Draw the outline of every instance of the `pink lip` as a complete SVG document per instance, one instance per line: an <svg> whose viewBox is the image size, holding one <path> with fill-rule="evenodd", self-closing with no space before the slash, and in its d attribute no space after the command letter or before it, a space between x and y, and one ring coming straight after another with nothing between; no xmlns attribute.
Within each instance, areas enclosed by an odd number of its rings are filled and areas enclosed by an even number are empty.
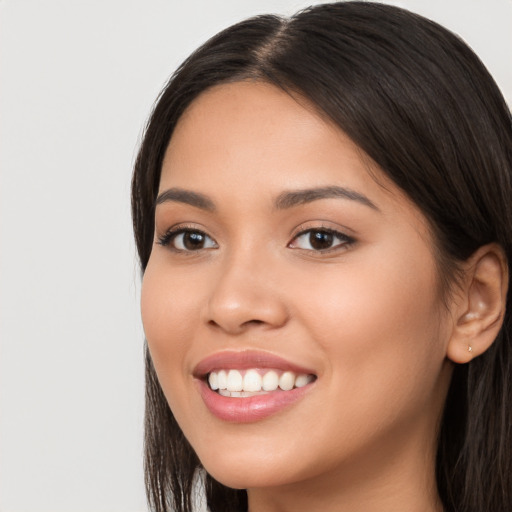
<svg viewBox="0 0 512 512"><path fill-rule="evenodd" d="M250 397L238 397L234 398L222 396L209 388L208 384L202 380L196 380L202 398L206 406L211 413L218 418L224 421L238 423L246 423L259 421L278 412L300 400L311 388L314 384L314 382L303 387L294 389L289 391L274 391L267 394Z"/></svg>
<svg viewBox="0 0 512 512"><path fill-rule="evenodd" d="M313 371L289 362L277 356L263 352L251 351L236 352L232 351L226 351L207 357L196 366L193 372L202 398L209 411L215 416L223 421L239 423L255 422L279 412L297 402L314 386L315 381L303 387L287 391L277 390L266 394L249 397L225 397L210 389L205 378L208 373L217 369L271 368L286 371L292 371L298 374L314 374Z"/></svg>
<svg viewBox="0 0 512 512"><path fill-rule="evenodd" d="M237 352L235 351L225 351L214 354L204 359L197 364L193 371L193 375L199 378L202 378L212 371L220 369L240 369L240 370L252 368L269 368L287 371L292 371L298 374L315 374L314 371L287 361L280 357L269 353L249 350Z"/></svg>

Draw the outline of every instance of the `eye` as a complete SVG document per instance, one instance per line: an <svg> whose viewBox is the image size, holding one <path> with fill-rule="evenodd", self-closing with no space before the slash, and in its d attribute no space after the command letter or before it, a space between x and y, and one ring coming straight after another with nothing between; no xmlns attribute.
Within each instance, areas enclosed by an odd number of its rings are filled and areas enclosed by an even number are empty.
<svg viewBox="0 0 512 512"><path fill-rule="evenodd" d="M209 249L218 247L215 241L205 233L199 230L186 228L170 229L163 236L159 238L158 243L163 246L170 246L171 249L184 252L198 251L204 249Z"/></svg>
<svg viewBox="0 0 512 512"><path fill-rule="evenodd" d="M331 250L341 246L348 245L354 242L354 239L344 234L330 229L323 228L319 229L311 229L303 231L296 236L289 245L289 247L320 252Z"/></svg>

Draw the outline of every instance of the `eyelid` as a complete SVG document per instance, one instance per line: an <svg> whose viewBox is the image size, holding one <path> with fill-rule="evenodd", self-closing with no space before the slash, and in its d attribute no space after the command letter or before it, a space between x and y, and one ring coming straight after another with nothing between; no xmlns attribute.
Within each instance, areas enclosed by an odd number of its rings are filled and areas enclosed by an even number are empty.
<svg viewBox="0 0 512 512"><path fill-rule="evenodd" d="M314 219L312 220L303 222L292 230L291 237L292 238L304 233L304 232L313 230L322 231L322 230L337 233L354 240L357 235L356 231L348 226L324 219Z"/></svg>
<svg viewBox="0 0 512 512"><path fill-rule="evenodd" d="M347 249L356 242L356 239L337 228L323 224L319 224L307 225L303 224L299 226L293 235L291 240L287 246L291 248L319 255L338 251L343 249ZM322 232L330 234L342 242L326 249L315 249L313 248L309 249L298 247L293 247L293 243L300 237L313 232Z"/></svg>
<svg viewBox="0 0 512 512"><path fill-rule="evenodd" d="M187 224L177 224L168 228L161 234L157 234L156 239L157 237L156 243L173 251L187 254L199 252L202 250L206 250L219 247L214 238L208 234L205 230L200 228L195 225ZM199 233L212 241L215 247L200 248L196 250L189 250L179 249L172 246L172 243L175 238L184 233Z"/></svg>

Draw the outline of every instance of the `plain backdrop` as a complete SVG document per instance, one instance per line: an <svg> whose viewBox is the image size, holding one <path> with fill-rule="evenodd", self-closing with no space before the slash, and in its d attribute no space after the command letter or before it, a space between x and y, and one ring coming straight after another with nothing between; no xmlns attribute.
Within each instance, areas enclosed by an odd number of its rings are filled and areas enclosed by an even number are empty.
<svg viewBox="0 0 512 512"><path fill-rule="evenodd" d="M247 16L265 12L289 14L313 2L291 0L0 0L0 408L0 512L145 512L142 466L143 370L142 359L143 332L138 309L140 279L132 240L129 201L131 167L144 122L163 83L183 58L215 32ZM512 105L512 0L404 0L394 3L426 15L460 34L479 53Z"/></svg>

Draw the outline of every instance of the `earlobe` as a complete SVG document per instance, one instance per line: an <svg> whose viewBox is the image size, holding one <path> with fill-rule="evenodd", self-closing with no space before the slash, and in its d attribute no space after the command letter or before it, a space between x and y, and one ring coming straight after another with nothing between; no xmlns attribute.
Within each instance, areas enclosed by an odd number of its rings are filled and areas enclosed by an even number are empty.
<svg viewBox="0 0 512 512"><path fill-rule="evenodd" d="M463 298L456 313L454 328L447 347L447 357L456 363L466 363L485 352L491 346L498 334L503 322L508 284L508 268L503 250L498 244L488 244L478 249L464 265L464 274L461 292Z"/></svg>

